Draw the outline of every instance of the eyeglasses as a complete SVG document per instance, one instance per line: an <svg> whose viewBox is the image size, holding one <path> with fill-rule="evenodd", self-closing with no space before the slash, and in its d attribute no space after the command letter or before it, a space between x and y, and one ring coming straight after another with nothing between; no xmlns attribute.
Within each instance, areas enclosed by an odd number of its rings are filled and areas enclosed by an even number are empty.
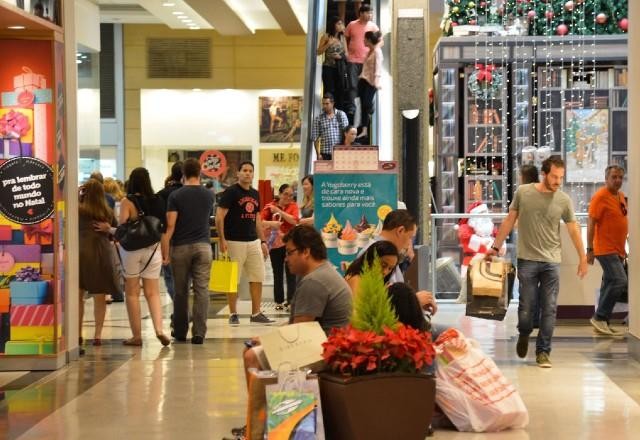
<svg viewBox="0 0 640 440"><path fill-rule="evenodd" d="M296 248L292 249L286 249L285 254L286 252L286 256L290 256L297 251L300 251L300 249Z"/></svg>
<svg viewBox="0 0 640 440"><path fill-rule="evenodd" d="M623 214L623 216L627 216L627 209L624 203L620 202L620 206Z"/></svg>

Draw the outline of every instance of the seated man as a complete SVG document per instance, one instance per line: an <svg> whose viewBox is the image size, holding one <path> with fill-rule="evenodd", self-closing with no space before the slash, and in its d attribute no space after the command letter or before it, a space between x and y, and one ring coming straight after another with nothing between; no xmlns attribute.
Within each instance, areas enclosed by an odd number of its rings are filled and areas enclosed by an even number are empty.
<svg viewBox="0 0 640 440"><path fill-rule="evenodd" d="M297 226L289 231L283 238L286 249L286 263L289 268L290 272L301 277L291 303L290 324L313 321L318 321L323 330L328 334L332 328L346 326L349 322L352 312L352 298L350 289L347 283L327 260L327 251L319 232L310 226ZM245 350L243 357L248 386L249 377L248 372L249 368L271 369L257 338L253 338L254 347Z"/></svg>

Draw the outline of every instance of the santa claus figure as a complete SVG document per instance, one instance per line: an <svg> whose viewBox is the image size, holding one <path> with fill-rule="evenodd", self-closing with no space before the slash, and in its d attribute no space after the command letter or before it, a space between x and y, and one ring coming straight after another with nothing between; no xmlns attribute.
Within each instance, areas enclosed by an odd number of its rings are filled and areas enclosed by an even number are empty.
<svg viewBox="0 0 640 440"><path fill-rule="evenodd" d="M457 300L458 303L467 303L467 271L470 264L475 261L482 260L487 252L493 244L498 229L494 224L491 218L487 217L474 217L467 219L461 219L458 225L458 237L464 253L461 269L462 286L460 294ZM485 214L489 213L488 206L480 201L476 201L470 206L469 213L474 214Z"/></svg>

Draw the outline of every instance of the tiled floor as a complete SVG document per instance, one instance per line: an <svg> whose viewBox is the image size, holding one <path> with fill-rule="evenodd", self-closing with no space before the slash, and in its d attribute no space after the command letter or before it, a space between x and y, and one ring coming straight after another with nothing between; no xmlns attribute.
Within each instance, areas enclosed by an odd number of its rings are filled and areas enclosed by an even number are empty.
<svg viewBox="0 0 640 440"><path fill-rule="evenodd" d="M163 349L153 335L150 319L144 319L145 345L141 348L123 347L120 341L129 335L124 304L111 304L101 347L86 346L87 354L80 360L55 373L0 373L0 439L222 439L232 427L244 424L246 395L240 357L243 339L270 329L266 326L248 324L248 303L242 303L240 307L242 325L235 327L228 326L223 301L213 299L205 345L175 344ZM618 440L637 438L640 427L640 364L628 358L626 341L594 336L588 326L558 326L553 343L553 369L537 369L531 356L525 362L515 356L515 309L510 311L504 323L465 318L462 305L443 305L436 318L437 324L457 327L476 339L519 390L529 410L531 422L526 429L492 434L474 434L437 430L436 439L590 439L609 438ZM265 304L265 312L281 321L286 321L286 315L276 315L272 305ZM92 323L87 321L84 334L88 340L92 334ZM171 305L166 303L165 314L169 315Z"/></svg>

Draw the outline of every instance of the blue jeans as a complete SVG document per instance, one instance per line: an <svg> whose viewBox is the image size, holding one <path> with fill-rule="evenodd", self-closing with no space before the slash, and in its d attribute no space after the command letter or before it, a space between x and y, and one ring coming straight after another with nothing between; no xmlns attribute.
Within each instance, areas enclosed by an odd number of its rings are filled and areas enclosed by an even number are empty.
<svg viewBox="0 0 640 440"><path fill-rule="evenodd" d="M539 312L534 307L536 295L538 298L538 304L540 316L539 330L536 342L536 354L542 352L551 353L551 341L555 325L557 306L557 299L559 291L559 264L518 259L518 275L520 290L520 296L518 310L518 330L520 334L528 336L532 332L534 314Z"/></svg>
<svg viewBox="0 0 640 440"><path fill-rule="evenodd" d="M601 284L599 301L594 318L603 321L609 321L615 305L618 300L628 288L628 281L627 274L624 268L623 261L617 254L596 256L603 270L602 282Z"/></svg>

